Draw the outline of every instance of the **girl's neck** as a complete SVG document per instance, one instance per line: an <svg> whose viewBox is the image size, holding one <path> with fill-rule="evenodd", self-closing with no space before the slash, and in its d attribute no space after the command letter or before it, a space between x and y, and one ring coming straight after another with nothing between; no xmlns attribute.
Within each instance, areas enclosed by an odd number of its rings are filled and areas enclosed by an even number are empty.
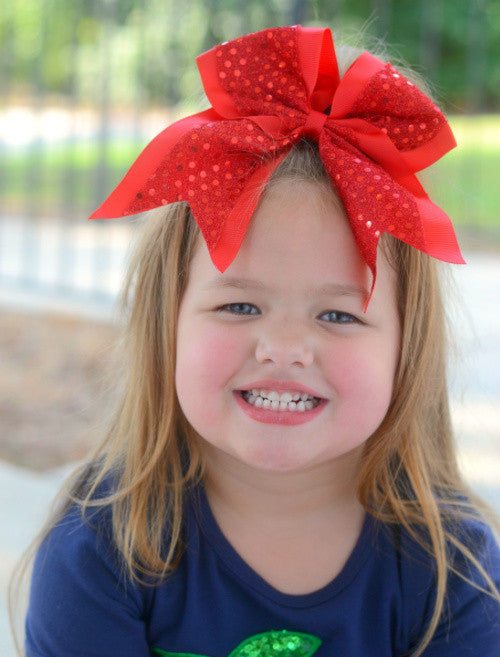
<svg viewBox="0 0 500 657"><path fill-rule="evenodd" d="M356 496L355 482L359 455L352 453L332 463L324 464L306 471L291 473L272 473L248 468L211 447L205 453L206 469L205 487L212 512L223 534L243 560L268 583L282 593L297 595L310 593L319 590L333 580L343 568L359 537L365 513ZM308 568L303 567L305 554L309 555Z"/></svg>
<svg viewBox="0 0 500 657"><path fill-rule="evenodd" d="M321 518L341 517L360 507L356 494L356 477L359 465L360 450L356 450L333 462L327 462L304 471L280 473L257 470L235 460L209 445L204 445L204 454L206 465L205 486L208 498L213 508L225 513L245 518L247 522L258 521L259 525L267 520L280 525L295 524L301 520L307 524Z"/></svg>

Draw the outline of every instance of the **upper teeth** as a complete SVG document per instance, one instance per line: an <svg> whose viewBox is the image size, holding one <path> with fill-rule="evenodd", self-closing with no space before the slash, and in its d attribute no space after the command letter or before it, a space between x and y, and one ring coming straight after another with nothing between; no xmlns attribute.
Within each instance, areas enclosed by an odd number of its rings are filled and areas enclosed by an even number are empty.
<svg viewBox="0 0 500 657"><path fill-rule="evenodd" d="M307 410L311 410L320 403L320 399L307 394L290 391L280 393L276 391L253 389L250 391L242 391L244 399L250 404L256 407L268 410L291 411L296 411L303 412Z"/></svg>
<svg viewBox="0 0 500 657"><path fill-rule="evenodd" d="M306 393L288 392L289 391L280 393L276 391L272 390L256 389L252 389L251 393L256 397L259 396L265 399L266 398L272 401L275 401L287 403L293 401L297 402L301 400L305 402L306 401L315 399L314 397Z"/></svg>

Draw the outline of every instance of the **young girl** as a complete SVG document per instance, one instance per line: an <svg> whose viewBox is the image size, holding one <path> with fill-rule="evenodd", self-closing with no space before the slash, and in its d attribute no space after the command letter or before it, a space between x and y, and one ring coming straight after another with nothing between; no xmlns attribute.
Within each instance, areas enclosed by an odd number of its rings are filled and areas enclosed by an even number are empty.
<svg viewBox="0 0 500 657"><path fill-rule="evenodd" d="M116 217L175 203L150 215L128 277L124 302L129 313L123 396L105 443L75 478L38 546L26 624L27 657L198 657L275 657L498 656L500 649L499 597L500 553L492 532L457 469L447 397L444 315L435 259L463 263L449 218L430 201L414 175L455 145L448 124L435 104L397 70L365 52L340 76L330 30L295 27L264 30L220 45L197 59L211 109L173 124L148 146L122 182L93 217Z"/></svg>

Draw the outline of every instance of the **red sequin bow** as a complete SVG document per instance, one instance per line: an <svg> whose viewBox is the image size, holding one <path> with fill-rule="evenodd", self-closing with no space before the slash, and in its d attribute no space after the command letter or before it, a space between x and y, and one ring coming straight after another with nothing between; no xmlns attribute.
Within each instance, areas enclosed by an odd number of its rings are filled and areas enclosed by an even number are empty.
<svg viewBox="0 0 500 657"><path fill-rule="evenodd" d="M187 201L203 235L215 266L223 272L235 258L264 184L295 143L306 137L318 142L320 155L326 170L345 207L360 252L375 278L377 243L383 231L438 259L455 263L464 263L449 217L429 199L414 174L437 160L457 144L445 117L429 98L391 66L365 52L357 58L340 80L330 29L294 27L272 28L234 39L197 57L197 64L211 108L176 122L158 135L143 151L117 188L90 218L107 218L133 214L177 201Z"/></svg>

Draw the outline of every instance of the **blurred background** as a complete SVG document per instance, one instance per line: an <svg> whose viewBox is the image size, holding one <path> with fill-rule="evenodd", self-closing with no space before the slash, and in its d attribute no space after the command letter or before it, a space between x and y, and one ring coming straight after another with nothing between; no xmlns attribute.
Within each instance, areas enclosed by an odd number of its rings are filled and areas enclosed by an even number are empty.
<svg viewBox="0 0 500 657"><path fill-rule="evenodd" d="M114 400L104 377L113 365L112 347L120 326L113 310L129 250L140 222L139 218L86 222L86 218L107 196L148 141L176 118L206 108L194 57L218 43L264 27L288 24L328 26L345 41L369 47L380 38L387 42L393 63L405 60L431 83L435 98L447 113L460 146L433 169L431 197L451 216L469 266L455 267L456 293L449 297L450 314L457 337L457 356L451 364L453 413L464 471L475 488L500 511L500 458L498 440L500 425L500 314L496 302L500 289L500 186L498 180L500 157L500 4L491 0L154 0L8 0L0 11L0 514L0 654L11 657L4 603L5 586L12 566L41 523L53 493L74 462L83 459L101 433L104 412Z"/></svg>

